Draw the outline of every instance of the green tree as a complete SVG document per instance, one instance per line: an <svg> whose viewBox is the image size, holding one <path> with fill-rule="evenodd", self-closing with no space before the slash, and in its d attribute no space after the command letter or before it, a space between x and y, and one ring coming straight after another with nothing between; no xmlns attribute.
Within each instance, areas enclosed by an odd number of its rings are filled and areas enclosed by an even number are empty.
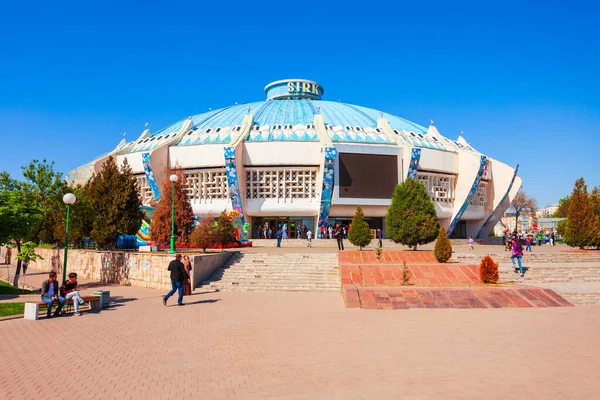
<svg viewBox="0 0 600 400"><path fill-rule="evenodd" d="M194 216L192 207L187 194L185 178L181 169L172 169L168 175L175 174L178 176L178 180L173 183L169 180L165 181L161 189L161 201L158 202L152 218L151 229L151 236L153 241L161 244L170 242L172 227L172 202L171 197L173 184L174 190L175 228L176 245L185 245L190 243L189 236L193 229L194 225Z"/></svg>
<svg viewBox="0 0 600 400"><path fill-rule="evenodd" d="M20 261L24 261L29 263L31 261L35 261L39 259L43 260L43 258L34 251L37 247L36 243L32 242L33 241L29 241L22 244L22 248L17 257Z"/></svg>
<svg viewBox="0 0 600 400"><path fill-rule="evenodd" d="M435 210L435 206L427 194L423 185L412 179L408 179L396 187L386 217L386 231L389 238L396 243L400 243L412 247L416 250L418 244L425 244L433 241L437 237L439 226L437 215Z"/></svg>
<svg viewBox="0 0 600 400"><path fill-rule="evenodd" d="M190 235L190 241L194 244L198 246L203 249L203 252L206 252L206 249L210 247L216 240L215 239L216 234L214 224L214 219L212 218L206 217L199 220L196 226Z"/></svg>
<svg viewBox="0 0 600 400"><path fill-rule="evenodd" d="M592 244L594 235L594 226L595 216L591 209L587 187L584 178L579 178L576 182L570 198L570 202L565 231L564 241L568 246L583 248Z"/></svg>
<svg viewBox="0 0 600 400"><path fill-rule="evenodd" d="M78 185L73 187L67 187L64 191L72 193L76 196L76 203L71 206L69 225L69 238L71 243L80 248L83 240L90 237L93 226L95 215L91 200L84 186ZM66 206L63 204L58 210L60 216L58 225L55 227L54 237L62 243L65 241L66 225Z"/></svg>
<svg viewBox="0 0 600 400"><path fill-rule="evenodd" d="M446 263L450 258L452 254L452 245L447 235L447 233L444 227L440 225L440 228L434 248L434 256L438 262L442 263Z"/></svg>
<svg viewBox="0 0 600 400"><path fill-rule="evenodd" d="M368 223L364 219L364 213L360 204L356 209L355 215L353 219L351 224L351 228L348 233L348 239L353 245L358 246L360 251L364 247L368 246L372 240L372 235Z"/></svg>
<svg viewBox="0 0 600 400"><path fill-rule="evenodd" d="M234 242L236 239L234 227L232 222L225 211L222 211L218 218L216 219L215 230L215 241L221 244L223 249L227 245Z"/></svg>
<svg viewBox="0 0 600 400"><path fill-rule="evenodd" d="M5 190L0 190L0 245L5 244L13 244L17 249L17 254L21 253L23 243L28 241L31 235L32 230L39 226L42 217L40 209L36 204L32 203L30 198L24 195L22 191L16 190L11 191ZM21 259L17 258L17 267L14 279L13 286L17 287L21 268Z"/></svg>
<svg viewBox="0 0 600 400"><path fill-rule="evenodd" d="M137 183L126 160L120 170L117 166L112 156L103 164L101 172L91 178L84 189L94 213L94 217L90 236L100 249L115 249L117 235L124 235L135 234L141 225L142 215L139 205Z"/></svg>

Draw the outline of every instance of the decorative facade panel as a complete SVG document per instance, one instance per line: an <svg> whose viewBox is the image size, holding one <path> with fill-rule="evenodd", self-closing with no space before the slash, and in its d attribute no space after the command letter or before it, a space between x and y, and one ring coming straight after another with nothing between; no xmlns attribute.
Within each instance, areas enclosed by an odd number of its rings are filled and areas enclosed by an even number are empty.
<svg viewBox="0 0 600 400"><path fill-rule="evenodd" d="M262 168L246 168L246 198L251 199L271 198L286 199L310 199L318 197L316 188L317 180L317 167L312 168L280 168L276 169Z"/></svg>
<svg viewBox="0 0 600 400"><path fill-rule="evenodd" d="M229 195L228 190L226 172L224 168L217 169L188 170L184 171L188 196L191 201L197 201L218 200L227 199Z"/></svg>
<svg viewBox="0 0 600 400"><path fill-rule="evenodd" d="M423 184L432 201L451 203L454 201L455 189L455 181L456 177L452 175L435 173L423 172L419 171L416 175L418 182Z"/></svg>
<svg viewBox="0 0 600 400"><path fill-rule="evenodd" d="M144 205L149 205L153 199L153 193L145 174L136 175L136 179L138 190L138 196L143 206Z"/></svg>
<svg viewBox="0 0 600 400"><path fill-rule="evenodd" d="M479 186L477 190L470 203L470 205L477 206L485 206L485 205L487 201L487 187L488 183L484 181L481 181Z"/></svg>

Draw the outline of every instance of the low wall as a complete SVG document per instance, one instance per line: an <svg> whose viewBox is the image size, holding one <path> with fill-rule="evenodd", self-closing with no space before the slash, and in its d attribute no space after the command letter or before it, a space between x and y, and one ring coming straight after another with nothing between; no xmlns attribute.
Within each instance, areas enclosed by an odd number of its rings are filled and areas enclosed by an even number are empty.
<svg viewBox="0 0 600 400"><path fill-rule="evenodd" d="M171 288L170 273L167 269L169 262L174 259L174 255L162 253L110 252L106 251L78 250L73 249L68 252L68 272L77 272L79 277L86 280L97 281L104 283L166 290ZM233 254L233 252L222 252L224 253L190 254L192 265L192 278L195 288L195 283L204 279L226 262ZM63 250L53 249L36 249L36 253L45 258L31 263L31 268L41 270L55 270L61 275L64 255Z"/></svg>

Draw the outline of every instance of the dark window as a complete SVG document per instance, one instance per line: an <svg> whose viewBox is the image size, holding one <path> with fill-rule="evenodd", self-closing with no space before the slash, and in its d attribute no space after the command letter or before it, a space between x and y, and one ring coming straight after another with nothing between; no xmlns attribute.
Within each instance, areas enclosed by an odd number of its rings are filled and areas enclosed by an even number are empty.
<svg viewBox="0 0 600 400"><path fill-rule="evenodd" d="M365 198L390 199L398 182L398 173L397 156L390 155L357 154L351 153L339 153L339 192L340 198Z"/></svg>

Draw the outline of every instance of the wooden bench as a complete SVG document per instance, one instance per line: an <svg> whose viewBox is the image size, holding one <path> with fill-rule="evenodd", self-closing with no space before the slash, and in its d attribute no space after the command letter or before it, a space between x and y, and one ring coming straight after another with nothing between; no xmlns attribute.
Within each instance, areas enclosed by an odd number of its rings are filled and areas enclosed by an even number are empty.
<svg viewBox="0 0 600 400"><path fill-rule="evenodd" d="M47 303L41 300L36 302L25 302L25 310L24 319L37 320L40 308L47 308ZM91 310L100 311L102 307L101 298L100 296L95 296L81 296L84 301L89 303L89 309ZM67 306L73 306L73 299L68 299L64 304L63 309ZM58 301L54 301L53 306L59 304Z"/></svg>

